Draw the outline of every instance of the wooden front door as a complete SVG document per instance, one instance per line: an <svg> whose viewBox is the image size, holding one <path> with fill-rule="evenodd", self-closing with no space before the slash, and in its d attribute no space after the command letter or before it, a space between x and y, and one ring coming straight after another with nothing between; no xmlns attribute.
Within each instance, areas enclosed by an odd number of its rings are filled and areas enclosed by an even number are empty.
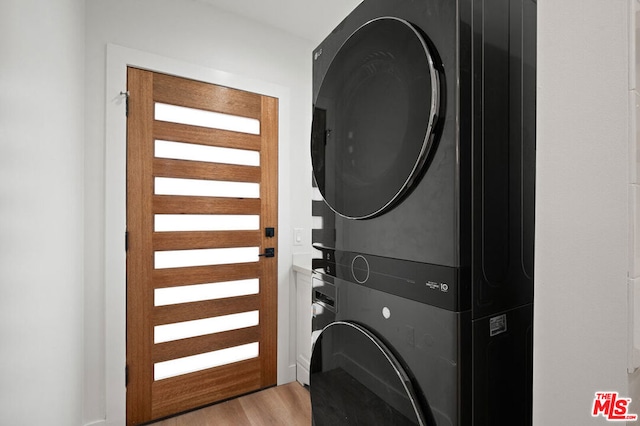
<svg viewBox="0 0 640 426"><path fill-rule="evenodd" d="M278 102L275 98L133 68L128 68L127 172L127 423L133 426L276 384L277 276L277 186Z"/></svg>

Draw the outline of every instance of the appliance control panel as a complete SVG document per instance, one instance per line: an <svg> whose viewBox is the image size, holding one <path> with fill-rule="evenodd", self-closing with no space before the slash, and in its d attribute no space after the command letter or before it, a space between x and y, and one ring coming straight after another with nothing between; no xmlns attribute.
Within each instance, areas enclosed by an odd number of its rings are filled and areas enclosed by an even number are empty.
<svg viewBox="0 0 640 426"><path fill-rule="evenodd" d="M464 311L470 309L471 289L466 269L382 257L323 248L323 262L315 264L315 268L319 272L361 285L452 311Z"/></svg>

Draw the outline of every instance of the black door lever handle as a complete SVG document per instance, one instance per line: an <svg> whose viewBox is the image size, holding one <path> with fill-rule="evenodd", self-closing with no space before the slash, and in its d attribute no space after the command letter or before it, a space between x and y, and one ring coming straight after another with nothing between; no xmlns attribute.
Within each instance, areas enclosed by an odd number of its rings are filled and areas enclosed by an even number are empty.
<svg viewBox="0 0 640 426"><path fill-rule="evenodd" d="M259 256L263 256L267 258L274 257L275 257L275 249L273 248L265 248L265 253L261 254L259 254Z"/></svg>

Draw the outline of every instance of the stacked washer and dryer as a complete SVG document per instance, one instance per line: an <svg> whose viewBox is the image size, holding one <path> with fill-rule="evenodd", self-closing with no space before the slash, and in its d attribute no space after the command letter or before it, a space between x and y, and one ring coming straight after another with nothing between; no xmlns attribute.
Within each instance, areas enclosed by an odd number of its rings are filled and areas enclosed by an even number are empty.
<svg viewBox="0 0 640 426"><path fill-rule="evenodd" d="M316 197L313 203L313 344L310 383L314 425L522 425L531 424L535 159L536 0L364 0L313 52L313 121L311 151Z"/></svg>

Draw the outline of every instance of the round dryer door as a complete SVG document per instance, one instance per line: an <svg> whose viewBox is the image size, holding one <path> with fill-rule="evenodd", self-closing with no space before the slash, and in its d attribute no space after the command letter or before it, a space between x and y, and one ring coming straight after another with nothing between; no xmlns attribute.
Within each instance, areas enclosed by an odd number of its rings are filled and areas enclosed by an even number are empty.
<svg viewBox="0 0 640 426"><path fill-rule="evenodd" d="M397 203L419 177L434 142L433 134L440 104L439 79L429 47L419 31L406 21L395 18L379 18L362 26L348 38L333 59L323 79L314 104L311 150L315 181L326 203L337 213L347 218L362 219L380 215Z"/></svg>
<svg viewBox="0 0 640 426"><path fill-rule="evenodd" d="M325 327L315 342L311 362L310 387L313 422L315 426L332 425L427 425L426 421L415 391L407 374L397 359L382 342L366 329L356 323L337 321Z"/></svg>

